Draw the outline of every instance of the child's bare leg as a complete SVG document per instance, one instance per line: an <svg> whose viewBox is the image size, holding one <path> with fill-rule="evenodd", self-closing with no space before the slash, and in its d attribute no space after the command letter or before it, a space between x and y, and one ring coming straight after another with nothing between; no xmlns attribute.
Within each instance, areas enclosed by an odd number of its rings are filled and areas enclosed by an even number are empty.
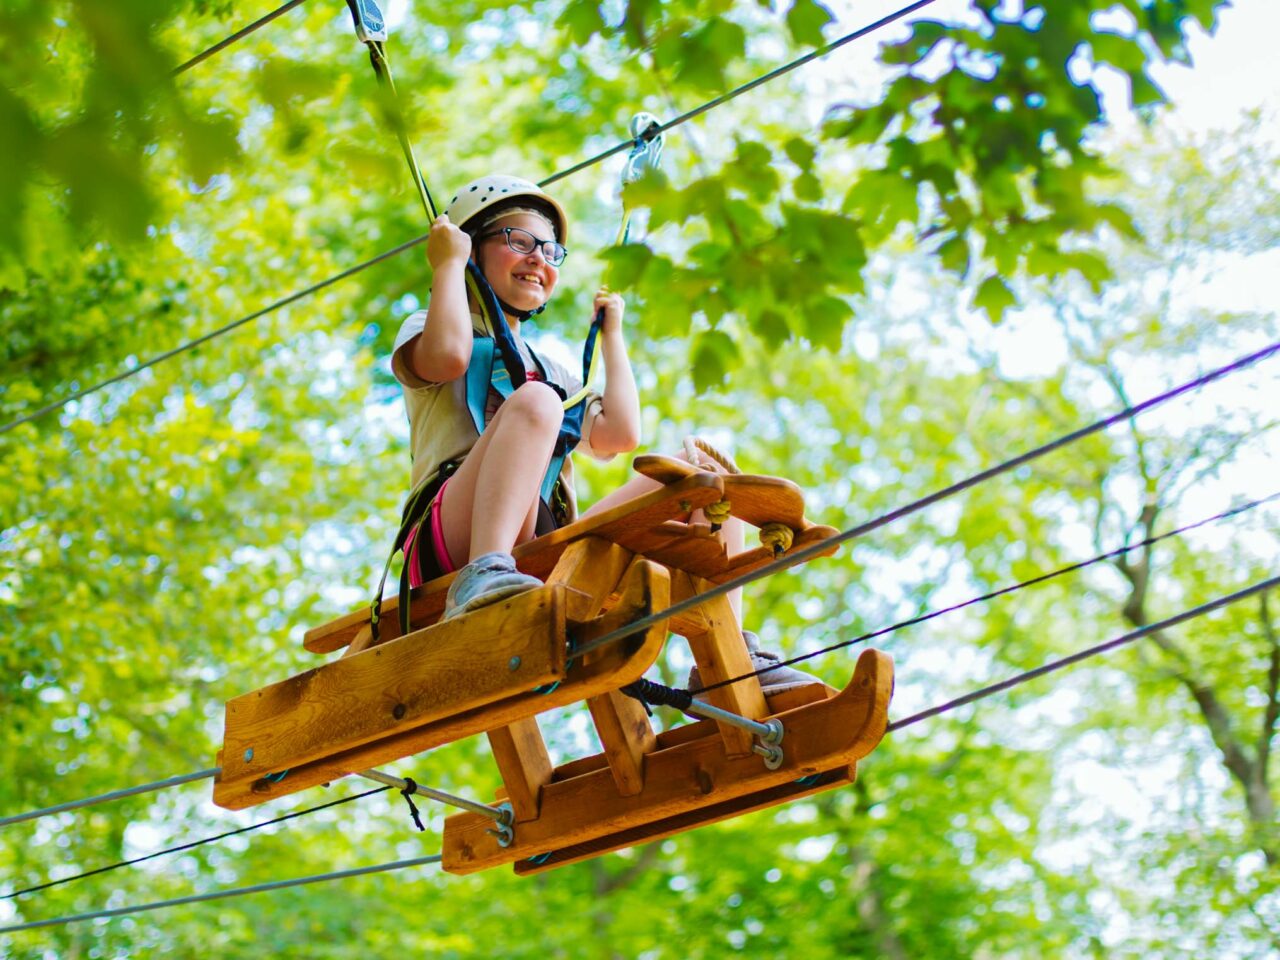
<svg viewBox="0 0 1280 960"><path fill-rule="evenodd" d="M533 382L519 387L501 406L457 472L448 483L441 506L445 544L451 557L458 566L490 552L510 553L514 545L532 536L536 520L539 490L556 441L564 412L558 395L545 384Z"/></svg>

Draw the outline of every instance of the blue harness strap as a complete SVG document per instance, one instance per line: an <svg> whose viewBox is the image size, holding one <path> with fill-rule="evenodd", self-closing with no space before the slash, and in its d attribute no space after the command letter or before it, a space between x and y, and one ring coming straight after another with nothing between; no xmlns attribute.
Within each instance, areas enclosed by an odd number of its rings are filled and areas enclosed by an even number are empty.
<svg viewBox="0 0 1280 960"><path fill-rule="evenodd" d="M467 407L478 435L483 433L485 426L485 412L490 388L495 389L504 400L517 388L508 371L498 343L493 338L477 336L473 339L471 360L466 373L466 397ZM585 399L565 411L558 438L540 490L540 500L549 504L566 457L580 441L586 405ZM594 325L588 340L587 361L594 343L596 329ZM549 385L565 398L564 390L548 380ZM534 358L545 378L545 368L535 353Z"/></svg>

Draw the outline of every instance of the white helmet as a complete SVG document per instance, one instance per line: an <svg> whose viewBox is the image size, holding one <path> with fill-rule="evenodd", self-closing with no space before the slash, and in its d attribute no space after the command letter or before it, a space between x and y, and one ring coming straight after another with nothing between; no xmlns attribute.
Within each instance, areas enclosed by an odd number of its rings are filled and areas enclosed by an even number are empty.
<svg viewBox="0 0 1280 960"><path fill-rule="evenodd" d="M477 230L486 211L497 206L526 206L546 213L556 230L558 243L566 244L567 217L562 206L533 182L517 177L499 174L492 174L475 180L463 187L451 200L444 211L454 225L464 230L470 221ZM526 204L512 204L507 202L519 198L526 198Z"/></svg>

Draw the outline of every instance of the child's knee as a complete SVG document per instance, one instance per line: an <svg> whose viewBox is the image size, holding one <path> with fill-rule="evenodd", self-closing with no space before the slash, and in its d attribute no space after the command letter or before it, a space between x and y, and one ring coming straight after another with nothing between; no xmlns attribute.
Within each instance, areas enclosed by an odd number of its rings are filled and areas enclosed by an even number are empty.
<svg viewBox="0 0 1280 960"><path fill-rule="evenodd" d="M518 416L524 426L533 430L558 432L563 420L564 413L563 404L558 393L545 383L533 381L523 385L513 392L503 405L504 410L510 408L510 412Z"/></svg>

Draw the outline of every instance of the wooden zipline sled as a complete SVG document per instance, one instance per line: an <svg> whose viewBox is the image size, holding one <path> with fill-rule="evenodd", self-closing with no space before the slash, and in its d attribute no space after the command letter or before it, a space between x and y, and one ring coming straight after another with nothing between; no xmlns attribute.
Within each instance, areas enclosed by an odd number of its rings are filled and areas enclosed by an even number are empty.
<svg viewBox="0 0 1280 960"><path fill-rule="evenodd" d="M445 820L443 868L461 874L515 861L517 873L532 873L773 805L853 781L857 761L871 752L884 735L893 680L892 660L876 649L863 651L850 684L839 692L819 682L765 697L728 599L722 595L662 621L661 611L775 559L833 537L837 531L805 520L800 488L779 478L704 472L680 460L650 456L636 458L636 469L662 483L662 488L521 545L514 552L520 569L545 580L544 586L446 622L438 622L452 574L416 588L410 595L410 633L400 636L395 597L385 601L380 641L373 644L367 608L307 632L303 646L316 654L345 650L336 660L228 701L214 801L232 810L245 808L480 733L488 734L514 828L503 833L481 814L463 813ZM669 631L687 638L705 688L740 676L744 679L707 691L704 702L748 720L781 722L782 741L764 749L750 731L720 720L701 720L656 734L643 704L620 692L655 664ZM539 713L581 701L588 707L604 752L553 767L535 719ZM710 525L684 522L694 510L715 508L770 532L770 543L730 557ZM572 650L649 616L657 621L638 633L575 656Z"/></svg>

